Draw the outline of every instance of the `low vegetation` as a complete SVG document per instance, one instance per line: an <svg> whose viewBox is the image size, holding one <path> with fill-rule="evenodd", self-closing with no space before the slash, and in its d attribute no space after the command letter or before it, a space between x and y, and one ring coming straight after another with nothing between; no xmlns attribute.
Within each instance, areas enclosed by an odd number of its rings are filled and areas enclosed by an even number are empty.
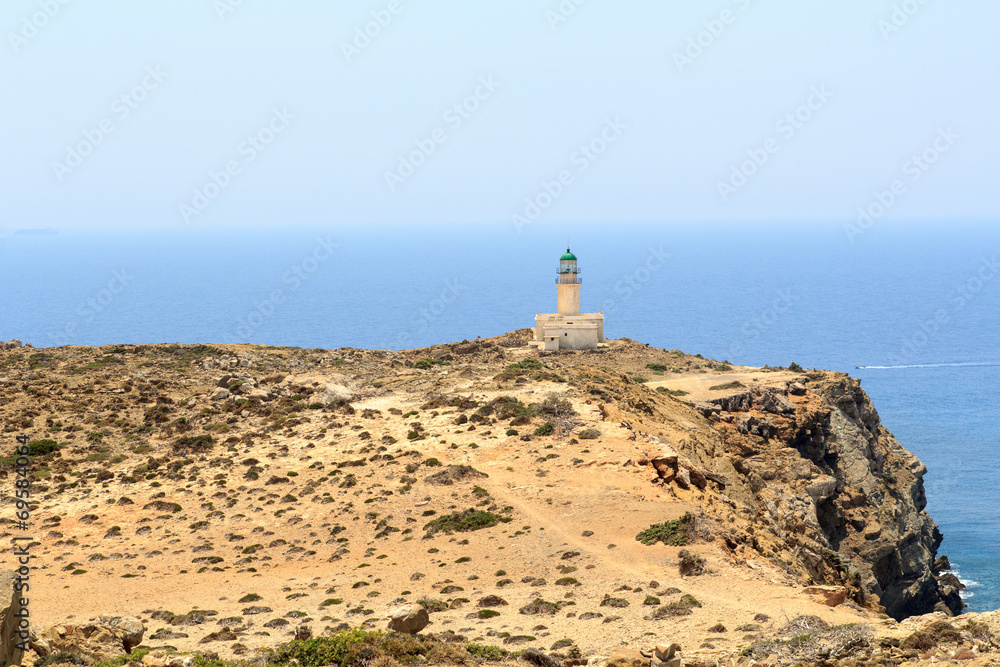
<svg viewBox="0 0 1000 667"><path fill-rule="evenodd" d="M668 546L685 546L692 540L694 533L695 517L688 511L680 518L653 525L637 534L635 539L645 545L650 546L660 542Z"/></svg>

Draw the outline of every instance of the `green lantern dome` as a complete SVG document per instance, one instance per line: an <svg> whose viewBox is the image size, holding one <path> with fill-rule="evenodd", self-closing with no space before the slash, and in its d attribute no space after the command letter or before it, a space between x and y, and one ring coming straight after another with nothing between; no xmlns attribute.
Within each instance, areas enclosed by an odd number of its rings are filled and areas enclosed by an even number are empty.
<svg viewBox="0 0 1000 667"><path fill-rule="evenodd" d="M570 261L568 260L576 261L577 257L571 253L568 247L566 253L560 257L560 261Z"/></svg>

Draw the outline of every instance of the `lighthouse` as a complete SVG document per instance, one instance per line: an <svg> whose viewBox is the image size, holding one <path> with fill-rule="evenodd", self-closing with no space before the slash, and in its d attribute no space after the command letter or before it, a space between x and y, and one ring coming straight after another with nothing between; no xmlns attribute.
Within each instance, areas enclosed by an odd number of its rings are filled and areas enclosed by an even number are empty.
<svg viewBox="0 0 1000 667"><path fill-rule="evenodd" d="M555 281L557 290L557 312L553 314L536 314L536 322L534 342L538 347L547 351L596 349L604 340L603 331L604 317L602 313L581 313L581 289L582 281L577 256L568 248L560 258Z"/></svg>
<svg viewBox="0 0 1000 667"><path fill-rule="evenodd" d="M561 315L580 315L580 289L582 281L579 275L580 271L576 256L568 249L560 258L559 267L556 280L557 288L557 312Z"/></svg>

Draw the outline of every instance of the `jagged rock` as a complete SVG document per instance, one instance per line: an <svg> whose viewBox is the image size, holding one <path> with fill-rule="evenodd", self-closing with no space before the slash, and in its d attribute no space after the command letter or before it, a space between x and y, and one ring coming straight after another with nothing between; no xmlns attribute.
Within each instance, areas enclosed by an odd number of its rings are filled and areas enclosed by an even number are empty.
<svg viewBox="0 0 1000 667"><path fill-rule="evenodd" d="M145 632L145 628L142 622L138 618L130 616L101 616L97 619L100 624L112 629L121 640L126 653L131 653L132 649L141 644Z"/></svg>
<svg viewBox="0 0 1000 667"><path fill-rule="evenodd" d="M942 555L934 560L932 571L935 574L951 570L951 565L947 555Z"/></svg>
<svg viewBox="0 0 1000 667"><path fill-rule="evenodd" d="M799 382L793 382L788 385L788 390L789 394L796 396L800 396L806 394L806 386Z"/></svg>
<svg viewBox="0 0 1000 667"><path fill-rule="evenodd" d="M710 418L714 412L715 413L719 411L719 406L711 403L705 402L696 402L693 407L704 416Z"/></svg>
<svg viewBox="0 0 1000 667"><path fill-rule="evenodd" d="M737 425L737 429L741 434L758 436L766 440L773 438L776 434L777 430L771 421L765 417L762 419L752 415L748 415L744 414L739 416L736 421Z"/></svg>
<svg viewBox="0 0 1000 667"><path fill-rule="evenodd" d="M140 644L145 631L144 627L140 620L134 617L104 617L79 625L61 625L51 626L41 633L41 638L47 641L52 652L76 653L92 662L99 662L115 659L128 654L136 646Z"/></svg>
<svg viewBox="0 0 1000 667"><path fill-rule="evenodd" d="M807 486L805 490L813 499L817 504L825 501L831 497L836 492L837 482L835 478L828 476L822 476Z"/></svg>
<svg viewBox="0 0 1000 667"><path fill-rule="evenodd" d="M0 604L4 605L0 609L0 667L6 667L10 665L20 665L22 659L23 651L18 645L28 638L23 629L19 627L22 613L21 593L15 590L17 576L14 570L0 571Z"/></svg>
<svg viewBox="0 0 1000 667"><path fill-rule="evenodd" d="M662 644L656 645L654 649L654 657L658 660L664 662L671 660L677 653L681 651L681 646L677 643L672 643L668 645Z"/></svg>
<svg viewBox="0 0 1000 667"><path fill-rule="evenodd" d="M831 607L835 607L842 604L846 601L848 590L842 586L835 586L817 585L804 588L802 592L816 600L816 601Z"/></svg>
<svg viewBox="0 0 1000 667"><path fill-rule="evenodd" d="M421 606L411 605L406 605L395 610L391 615L388 628L394 631L407 634L416 634L427 626L429 622L429 616L427 610Z"/></svg>
<svg viewBox="0 0 1000 667"><path fill-rule="evenodd" d="M615 648L610 652L607 663L607 667L649 667L650 659L645 657L638 651L625 648Z"/></svg>
<svg viewBox="0 0 1000 667"><path fill-rule="evenodd" d="M227 398L230 396L230 392L228 389L220 387L215 390L210 396L210 400L222 400Z"/></svg>
<svg viewBox="0 0 1000 667"><path fill-rule="evenodd" d="M795 405L788 400L785 396L771 391L764 391L759 398L755 402L762 411L774 414L783 415L790 415L795 413Z"/></svg>

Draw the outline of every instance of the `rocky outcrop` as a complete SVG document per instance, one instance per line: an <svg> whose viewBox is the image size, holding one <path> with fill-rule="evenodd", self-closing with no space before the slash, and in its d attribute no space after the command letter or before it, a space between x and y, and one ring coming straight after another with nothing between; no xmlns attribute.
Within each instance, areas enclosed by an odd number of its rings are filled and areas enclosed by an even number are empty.
<svg viewBox="0 0 1000 667"><path fill-rule="evenodd" d="M137 618L131 617L102 616L95 620L77 625L61 624L50 627L40 633L40 638L52 653L62 652L79 656L91 663L115 659L127 655L142 642L146 626Z"/></svg>
<svg viewBox="0 0 1000 667"><path fill-rule="evenodd" d="M733 463L752 495L749 509L757 524L768 531L743 536L765 555L792 554L796 571L811 583L843 585L851 591L856 602L872 607L880 605L895 619L936 611L958 612L964 607L956 588L933 568L941 535L927 511L922 478L927 469L882 426L876 410L856 379L833 373L808 378L809 392L800 392L801 381L788 388L787 396L771 390L745 392L713 401L718 413L700 407L724 437ZM721 412L735 413L734 425L719 418Z"/></svg>

